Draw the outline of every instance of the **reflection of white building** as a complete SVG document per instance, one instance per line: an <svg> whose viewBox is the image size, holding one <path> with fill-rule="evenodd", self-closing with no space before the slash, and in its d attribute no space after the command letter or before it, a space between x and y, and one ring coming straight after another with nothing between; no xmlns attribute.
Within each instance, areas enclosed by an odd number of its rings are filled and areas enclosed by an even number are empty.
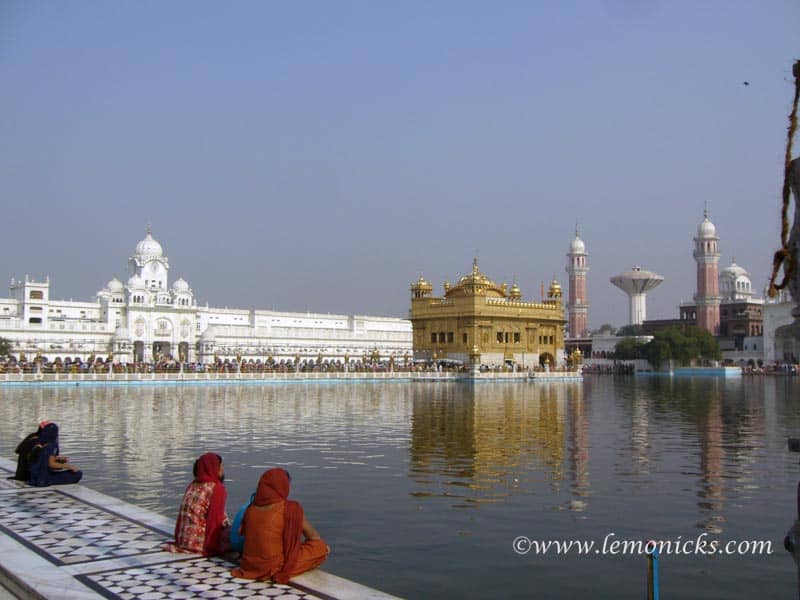
<svg viewBox="0 0 800 600"><path fill-rule="evenodd" d="M95 302L54 301L49 298L49 278L42 282L31 281L26 275L24 281L11 281L11 298L0 298L0 337L11 340L14 354L43 355L49 359L112 354L118 362L149 361L168 355L190 361L211 362L215 355L221 358L286 359L343 359L347 354L355 360L376 352L384 359L394 355L398 361L413 351L411 321L395 318L198 307L192 289L182 277L168 285L169 262L160 245L152 236L148 228L147 236L137 244L135 253L128 262L130 276L126 284L115 277L99 292Z"/></svg>

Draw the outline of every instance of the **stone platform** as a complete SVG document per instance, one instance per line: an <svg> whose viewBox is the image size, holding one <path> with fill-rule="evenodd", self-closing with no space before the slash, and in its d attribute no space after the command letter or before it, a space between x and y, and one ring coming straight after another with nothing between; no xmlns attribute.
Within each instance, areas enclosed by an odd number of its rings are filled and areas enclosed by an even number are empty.
<svg viewBox="0 0 800 600"><path fill-rule="evenodd" d="M319 570L303 574L286 585L235 579L228 573L234 564L219 558L205 558L199 555L162 552L161 545L171 540L174 524L170 519L79 485L33 488L21 482L6 479L16 467L11 461L0 459L0 555L0 583L17 597L47 600L134 599L147 600L197 598L298 600L302 599L339 600L389 600L395 597Z"/></svg>

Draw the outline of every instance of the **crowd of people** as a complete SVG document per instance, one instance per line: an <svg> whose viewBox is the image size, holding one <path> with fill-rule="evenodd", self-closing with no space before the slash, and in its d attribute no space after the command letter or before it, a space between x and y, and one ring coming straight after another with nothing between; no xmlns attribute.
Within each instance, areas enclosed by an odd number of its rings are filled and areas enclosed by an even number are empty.
<svg viewBox="0 0 800 600"><path fill-rule="evenodd" d="M80 357L50 360L42 356L32 359L8 357L0 359L0 373L84 374L95 373L101 374L114 373L144 374L153 373L314 373L371 373L448 372L465 372L469 370L469 366L457 361L439 360L423 360L407 361L360 359L353 360L329 359L256 359L218 358L210 362L181 362L169 356L162 357L155 361L125 363L115 362L112 356L102 357L90 356L84 361ZM546 368L540 365L532 369L516 364L506 364L481 365L480 372L520 372L526 370L542 371ZM566 367L549 367L550 371L564 371Z"/></svg>
<svg viewBox="0 0 800 600"><path fill-rule="evenodd" d="M322 564L330 553L330 548L307 519L300 503L289 499L291 476L285 469L272 468L262 474L250 501L241 508L233 522L226 513L227 491L224 484L225 473L222 457L214 453L205 453L196 460L193 467L193 478L185 490L176 521L173 541L165 545L165 551L201 554L205 556L222 556L240 563L231 571L232 577L255 580L270 580L283 583ZM36 431L25 437L15 450L18 456L16 474L11 477L37 487L79 483L83 473L59 452L59 427L54 423L42 420Z"/></svg>
<svg viewBox="0 0 800 600"><path fill-rule="evenodd" d="M221 358L206 363L198 362L178 361L169 356L162 357L155 361L123 363L114 361L113 357L97 357L91 356L84 360L78 357L72 358L49 360L45 357L39 357L32 359L8 357L0 359L0 373L41 373L45 374L90 373L174 373L180 372L191 373L258 373L329 372L333 373L352 372L364 373L373 372L410 372L440 370L463 370L464 366L452 365L437 365L433 363L412 362L387 360L351 360L345 361L337 359L284 359L276 360Z"/></svg>

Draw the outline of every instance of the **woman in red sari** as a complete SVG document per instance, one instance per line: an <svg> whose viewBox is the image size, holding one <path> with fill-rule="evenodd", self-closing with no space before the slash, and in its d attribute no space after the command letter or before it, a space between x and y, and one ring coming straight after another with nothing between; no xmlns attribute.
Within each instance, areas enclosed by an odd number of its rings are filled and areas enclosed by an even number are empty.
<svg viewBox="0 0 800 600"><path fill-rule="evenodd" d="M260 477L254 501L246 510L241 528L245 540L239 568L232 569L232 575L238 578L264 580L269 579L279 583L285 583L293 577L319 566L326 559L330 549L307 520L299 503L287 499L290 488L290 476L285 470L276 468L267 471ZM301 542L301 533L305 540Z"/></svg>
<svg viewBox="0 0 800 600"><path fill-rule="evenodd" d="M229 528L230 522L225 512L227 492L223 483L224 477L224 469L221 456L211 453L206 453L199 458L195 464L194 472L195 478L186 489L178 515L175 530L175 543L168 545L169 550L177 552L192 552L201 553L206 556L212 556L226 552L229 548Z"/></svg>

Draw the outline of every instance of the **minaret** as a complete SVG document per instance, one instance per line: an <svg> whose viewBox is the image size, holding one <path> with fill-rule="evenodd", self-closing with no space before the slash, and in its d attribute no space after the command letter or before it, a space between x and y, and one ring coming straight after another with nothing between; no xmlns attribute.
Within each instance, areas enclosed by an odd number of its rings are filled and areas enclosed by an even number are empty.
<svg viewBox="0 0 800 600"><path fill-rule="evenodd" d="M697 326L707 330L713 335L718 335L720 322L720 300L718 278L718 264L720 256L718 245L719 238L716 234L716 228L708 218L707 208L704 212L704 219L697 227L697 235L694 239L694 250L693 255L697 265L697 290L695 295Z"/></svg>
<svg viewBox="0 0 800 600"><path fill-rule="evenodd" d="M573 338L582 337L588 333L587 323L589 307L586 288L586 273L589 269L586 261L587 255L584 243L578 235L578 230L576 225L575 237L570 246L570 251L567 255L568 263L565 269L569 276L568 305L567 303L569 336Z"/></svg>

